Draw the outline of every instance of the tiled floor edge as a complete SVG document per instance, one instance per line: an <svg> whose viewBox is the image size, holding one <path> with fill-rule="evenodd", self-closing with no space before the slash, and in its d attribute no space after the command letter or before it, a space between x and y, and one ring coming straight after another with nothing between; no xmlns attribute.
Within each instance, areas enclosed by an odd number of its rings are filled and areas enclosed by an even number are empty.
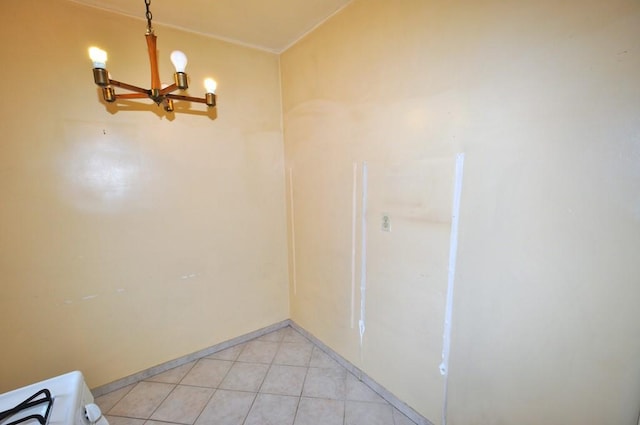
<svg viewBox="0 0 640 425"><path fill-rule="evenodd" d="M288 324L293 328L315 344L319 348L354 375L393 406L418 425L435 425L381 385L371 378L364 372L334 351L320 340L293 321L291 319Z"/></svg>
<svg viewBox="0 0 640 425"><path fill-rule="evenodd" d="M184 356L152 367L104 385L91 389L93 396L98 397L129 385L146 379L157 374L161 373L190 362L226 349L288 326L292 324L290 319L285 320L257 330L223 342L193 353Z"/></svg>

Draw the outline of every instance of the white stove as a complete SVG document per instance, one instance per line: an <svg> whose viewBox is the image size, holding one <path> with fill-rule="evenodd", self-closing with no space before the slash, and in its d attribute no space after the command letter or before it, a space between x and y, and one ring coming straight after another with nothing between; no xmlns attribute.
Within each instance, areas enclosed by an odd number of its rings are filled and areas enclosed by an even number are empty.
<svg viewBox="0 0 640 425"><path fill-rule="evenodd" d="M84 380L83 373L75 371L26 386L0 395L0 425L108 425L107 421L103 416Z"/></svg>

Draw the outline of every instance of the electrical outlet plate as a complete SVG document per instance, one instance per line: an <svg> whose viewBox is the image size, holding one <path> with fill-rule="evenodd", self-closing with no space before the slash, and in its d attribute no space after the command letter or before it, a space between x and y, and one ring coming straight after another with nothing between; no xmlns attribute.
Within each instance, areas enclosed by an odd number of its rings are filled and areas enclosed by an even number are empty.
<svg viewBox="0 0 640 425"><path fill-rule="evenodd" d="M390 220L390 216L388 214L384 213L382 216L381 230L386 232L390 232L391 226Z"/></svg>

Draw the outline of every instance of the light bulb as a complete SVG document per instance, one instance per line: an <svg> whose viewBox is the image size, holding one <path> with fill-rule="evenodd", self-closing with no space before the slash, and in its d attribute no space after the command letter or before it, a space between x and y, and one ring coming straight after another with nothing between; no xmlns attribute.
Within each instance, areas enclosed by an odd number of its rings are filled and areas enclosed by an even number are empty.
<svg viewBox="0 0 640 425"><path fill-rule="evenodd" d="M217 85L216 81L210 78L206 78L204 82L206 93L215 93L215 92Z"/></svg>
<svg viewBox="0 0 640 425"><path fill-rule="evenodd" d="M176 70L176 72L180 72L184 74L187 63L187 58L185 54L181 51L176 50L171 53L170 58Z"/></svg>
<svg viewBox="0 0 640 425"><path fill-rule="evenodd" d="M106 69L107 53L103 50L97 47L89 47L89 55L93 63L94 68Z"/></svg>

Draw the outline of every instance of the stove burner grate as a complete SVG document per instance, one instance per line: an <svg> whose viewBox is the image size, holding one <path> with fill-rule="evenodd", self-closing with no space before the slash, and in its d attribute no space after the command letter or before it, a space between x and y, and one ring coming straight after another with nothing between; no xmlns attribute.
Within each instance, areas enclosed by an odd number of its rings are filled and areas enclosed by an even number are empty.
<svg viewBox="0 0 640 425"><path fill-rule="evenodd" d="M45 388L37 392L13 408L0 412L0 423L3 425L15 425L34 419L38 421L42 425L46 425L53 403L53 399L50 390ZM46 403L46 410L44 414L31 414L20 418L11 422L3 423L3 421L24 411L31 408Z"/></svg>

